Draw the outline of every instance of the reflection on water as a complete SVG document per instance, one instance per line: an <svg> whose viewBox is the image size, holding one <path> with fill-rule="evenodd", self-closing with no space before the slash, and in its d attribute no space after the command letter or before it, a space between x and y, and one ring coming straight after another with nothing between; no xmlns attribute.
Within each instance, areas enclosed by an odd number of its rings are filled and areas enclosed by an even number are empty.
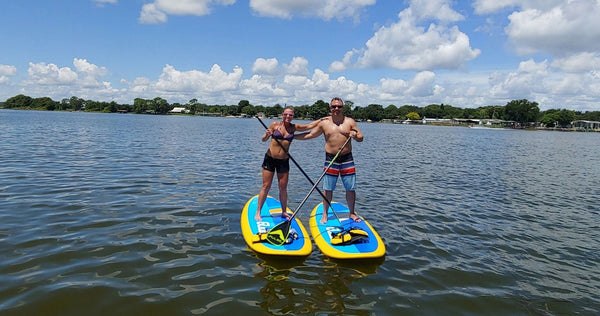
<svg viewBox="0 0 600 316"><path fill-rule="evenodd" d="M309 257L293 261L259 256L248 250L240 232L239 217L244 203L261 189L260 164L267 145L259 140L263 127L253 119L40 112L0 110L0 201L0 314L224 314L244 312L250 314L312 314L377 315L468 314L552 315L593 314L599 310L600 266L600 210L596 199L600 194L600 145L598 134L483 130L462 128L360 123L366 140L354 146L358 177L357 210L375 227L386 244L387 257L375 262L348 262L326 259L316 248ZM313 180L323 171L323 139L292 143L291 153ZM290 208L297 206L311 188L307 180L292 166L289 189ZM314 193L297 216L307 226L309 210L321 200ZM343 191L335 191L334 199L343 201ZM278 195L276 185L270 194Z"/></svg>
<svg viewBox="0 0 600 316"><path fill-rule="evenodd" d="M270 314L312 314L324 311L340 314L370 315L372 310L372 304L357 304L357 297L354 291L353 281L360 279L367 275L365 271L375 273L377 265L384 260L379 260L368 263L363 262L354 264L347 262L333 262L326 260L318 266L303 265L303 260L284 260L270 257L258 265L263 269L255 275L266 282L260 290L263 299L260 305L262 309Z"/></svg>

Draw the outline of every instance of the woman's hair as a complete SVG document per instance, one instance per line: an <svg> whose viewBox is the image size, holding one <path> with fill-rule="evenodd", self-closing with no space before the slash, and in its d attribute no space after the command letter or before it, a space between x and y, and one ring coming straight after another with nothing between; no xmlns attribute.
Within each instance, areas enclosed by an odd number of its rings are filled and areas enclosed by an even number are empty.
<svg viewBox="0 0 600 316"><path fill-rule="evenodd" d="M289 109L289 111L290 109L293 113L294 111L293 107L289 106L286 106L282 111L282 113L286 111L285 110Z"/></svg>

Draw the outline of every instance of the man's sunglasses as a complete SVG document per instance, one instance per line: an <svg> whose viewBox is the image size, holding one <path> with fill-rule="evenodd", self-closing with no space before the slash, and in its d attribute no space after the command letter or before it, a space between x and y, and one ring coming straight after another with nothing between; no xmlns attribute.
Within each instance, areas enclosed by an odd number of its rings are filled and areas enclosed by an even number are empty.
<svg viewBox="0 0 600 316"><path fill-rule="evenodd" d="M337 105L333 105L335 106L331 106L331 108L343 108L343 105L338 105L340 106Z"/></svg>

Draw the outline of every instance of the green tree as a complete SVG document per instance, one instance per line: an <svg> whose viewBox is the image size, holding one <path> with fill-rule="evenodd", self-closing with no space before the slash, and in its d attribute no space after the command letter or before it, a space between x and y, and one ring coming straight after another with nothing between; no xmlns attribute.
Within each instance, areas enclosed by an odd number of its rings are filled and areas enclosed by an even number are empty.
<svg viewBox="0 0 600 316"><path fill-rule="evenodd" d="M519 122L525 125L531 122L537 122L540 111L537 102L531 102L525 99L521 100L514 100L509 102L505 107L505 119L514 121Z"/></svg>
<svg viewBox="0 0 600 316"><path fill-rule="evenodd" d="M6 108L27 108L31 107L31 104L33 99L31 97L23 95L24 94L20 94L18 95L10 98L5 101L4 106Z"/></svg>
<svg viewBox="0 0 600 316"><path fill-rule="evenodd" d="M166 114L174 108L173 106L168 103L165 99L159 97L155 97L151 102L152 106L153 104L154 109L157 114Z"/></svg>
<svg viewBox="0 0 600 316"><path fill-rule="evenodd" d="M302 119L307 118L310 112L310 107L307 105L303 105L299 106L295 106L294 108L294 112L296 117Z"/></svg>
<svg viewBox="0 0 600 316"><path fill-rule="evenodd" d="M148 103L148 101L144 99L140 98L135 98L134 101L132 108L132 111L139 114L140 113L144 113L149 110Z"/></svg>
<svg viewBox="0 0 600 316"><path fill-rule="evenodd" d="M36 98L32 100L31 105L33 108L40 109L44 109L49 111L53 111L57 108L59 107L59 102L53 101L51 98L47 97L42 97L40 98Z"/></svg>
<svg viewBox="0 0 600 316"><path fill-rule="evenodd" d="M354 102L349 100L345 100L347 101L344 101L344 109L347 109L349 112L354 106Z"/></svg>
<svg viewBox="0 0 600 316"><path fill-rule="evenodd" d="M276 117L280 114L282 113L283 107L279 104L275 104L274 106L270 107L265 107L263 113L268 117Z"/></svg>
<svg viewBox="0 0 600 316"><path fill-rule="evenodd" d="M559 125L565 127L566 127L572 124L571 123L577 119L575 112L570 110L564 109L562 109L558 111L558 115L557 120Z"/></svg>
<svg viewBox="0 0 600 316"><path fill-rule="evenodd" d="M384 118L389 119L394 119L399 117L399 110L395 105L391 104L392 105L388 105L384 110Z"/></svg>
<svg viewBox="0 0 600 316"><path fill-rule="evenodd" d="M435 118L443 118L442 108L437 104L430 104L423 109L423 115L424 117Z"/></svg>
<svg viewBox="0 0 600 316"><path fill-rule="evenodd" d="M114 101L111 102L106 104L107 105L103 108L103 112L112 113L116 113L119 108L118 104ZM86 104L86 109L87 107L87 102Z"/></svg>
<svg viewBox="0 0 600 316"><path fill-rule="evenodd" d="M371 104L366 107L365 111L367 116L367 119L371 120L375 122L380 121L384 116L384 110L382 105L376 104Z"/></svg>
<svg viewBox="0 0 600 316"><path fill-rule="evenodd" d="M82 99L75 96L72 96L69 100L69 107L74 111L79 111L84 107L85 101Z"/></svg>
<svg viewBox="0 0 600 316"><path fill-rule="evenodd" d="M327 116L330 114L329 105L329 103L325 102L322 100L318 100L310 107L310 111L307 118L311 119L315 119Z"/></svg>
<svg viewBox="0 0 600 316"><path fill-rule="evenodd" d="M365 108L358 106L357 106L351 111L351 115L350 116L356 120L367 120L367 113Z"/></svg>
<svg viewBox="0 0 600 316"><path fill-rule="evenodd" d="M459 118L463 117L463 112L464 110L462 108L454 107L450 105L441 104L440 106L442 118Z"/></svg>
<svg viewBox="0 0 600 316"><path fill-rule="evenodd" d="M421 118L418 113L414 112L409 112L411 113L406 114L406 118L410 120L420 120Z"/></svg>
<svg viewBox="0 0 600 316"><path fill-rule="evenodd" d="M404 105L399 108L398 109L398 117L403 118L404 116L405 118L407 114L411 112L422 113L422 110L418 107L414 105Z"/></svg>
<svg viewBox="0 0 600 316"><path fill-rule="evenodd" d="M190 112L189 113L193 115L195 114L198 109L198 100L195 98L191 99L190 99L187 104L186 107Z"/></svg>
<svg viewBox="0 0 600 316"><path fill-rule="evenodd" d="M554 127L557 125L558 119L558 115L556 111L550 110L545 112L540 120L540 122L544 124L547 127Z"/></svg>
<svg viewBox="0 0 600 316"><path fill-rule="evenodd" d="M246 105L248 106L244 106L241 111L241 114L244 114L252 117L256 115L257 113L255 107L251 105Z"/></svg>
<svg viewBox="0 0 600 316"><path fill-rule="evenodd" d="M462 118L472 119L473 118L479 118L480 110L473 108L467 108L463 110Z"/></svg>
<svg viewBox="0 0 600 316"><path fill-rule="evenodd" d="M243 113L243 108L249 106L251 106L250 102L247 100L240 100L238 103L238 105L236 111L236 115L241 115L239 114Z"/></svg>

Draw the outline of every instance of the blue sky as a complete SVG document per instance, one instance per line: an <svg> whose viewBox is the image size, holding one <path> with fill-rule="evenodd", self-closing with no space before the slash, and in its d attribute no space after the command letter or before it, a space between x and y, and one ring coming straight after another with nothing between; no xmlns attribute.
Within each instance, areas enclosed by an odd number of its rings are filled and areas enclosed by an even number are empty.
<svg viewBox="0 0 600 316"><path fill-rule="evenodd" d="M374 104L401 106L407 104L423 106L442 103L465 108L505 104L511 100L522 99L538 102L542 110L563 108L582 111L600 111L600 2L596 0L406 0L248 0L73 0L43 1L3 1L0 5L0 101L22 93L34 97L48 96L57 101L74 96L86 99L133 104L133 99L162 97L171 103L185 103L194 98L205 104L236 104L241 100L249 100L251 104L270 106L275 104L302 105L339 96L359 106Z"/></svg>

